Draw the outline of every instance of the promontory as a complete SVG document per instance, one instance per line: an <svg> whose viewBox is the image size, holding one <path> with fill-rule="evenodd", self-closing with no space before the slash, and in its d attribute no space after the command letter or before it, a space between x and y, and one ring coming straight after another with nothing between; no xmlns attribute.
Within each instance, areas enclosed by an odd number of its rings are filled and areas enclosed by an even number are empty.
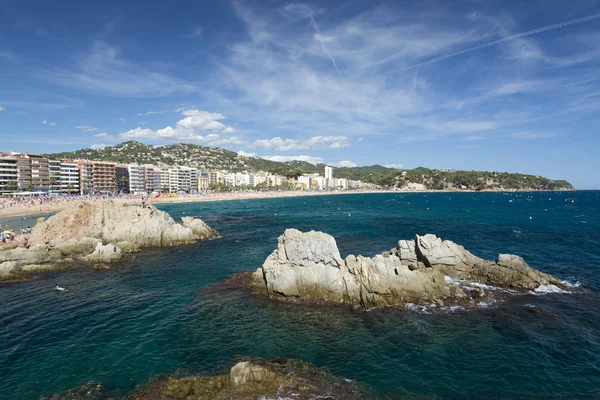
<svg viewBox="0 0 600 400"><path fill-rule="evenodd" d="M167 213L152 206L145 207L129 205L113 200L95 200L76 204L47 219L40 218L32 230L31 235L9 245L0 247L0 281L22 280L33 273L46 270L66 268L80 264L108 263L122 260L126 254L138 251L145 247L160 247L194 243L200 240L205 240L218 236L217 232L200 219L189 217L182 218L182 224L178 223Z"/></svg>

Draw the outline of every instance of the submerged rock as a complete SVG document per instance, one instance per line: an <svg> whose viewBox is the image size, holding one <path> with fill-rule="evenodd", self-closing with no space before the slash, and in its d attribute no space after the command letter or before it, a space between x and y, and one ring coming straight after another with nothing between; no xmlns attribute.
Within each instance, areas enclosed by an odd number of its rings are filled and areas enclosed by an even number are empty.
<svg viewBox="0 0 600 400"><path fill-rule="evenodd" d="M252 358L236 363L227 374L208 377L202 376L196 377L170 378L164 382L149 385L138 390L128 397L132 400L168 399L173 400L230 400L271 399L293 399L306 400L319 398L323 399L356 400L365 398L365 391L360 385L352 381L336 377L324 370L307 363L296 360L286 359L277 359L267 360L256 358Z"/></svg>
<svg viewBox="0 0 600 400"><path fill-rule="evenodd" d="M217 232L200 219L184 218L183 225L175 222L169 214L151 207L143 208L110 200L108 201L92 201L75 204L47 219L40 218L33 229L26 248L0 249L0 281L14 279L24 274L50 269L64 268L79 263L108 263L122 260L127 253L135 252L144 247L159 246L170 246L194 243L199 240L205 240L218 236Z"/></svg>
<svg viewBox="0 0 600 400"><path fill-rule="evenodd" d="M215 376L155 377L131 393L111 392L96 382L90 382L78 388L62 393L42 397L41 400L244 400L291 399L300 400L319 399L342 400L357 400L366 398L366 391L363 386L353 381L334 376L326 370L298 360L278 358L267 360L259 358L245 358L238 362L225 374Z"/></svg>
<svg viewBox="0 0 600 400"><path fill-rule="evenodd" d="M531 290L543 285L563 286L561 282L549 275L530 268L521 257L501 254L496 261L487 261L475 256L459 245L450 241L444 241L432 234L421 236L417 235L414 240L400 240L396 248L372 258L351 255L342 260L334 238L328 234L313 231L304 233L294 229L288 229L279 239L277 248L252 276L250 287L255 293L263 293L272 298L296 301L321 301L346 304L367 309L375 307L402 305L407 303L428 304L444 304L448 302L470 302L483 299L486 295L485 291L455 283L465 281L518 290Z"/></svg>
<svg viewBox="0 0 600 400"><path fill-rule="evenodd" d="M97 382L89 382L75 389L62 393L43 396L39 400L104 400L115 399L110 394L110 392L101 384Z"/></svg>

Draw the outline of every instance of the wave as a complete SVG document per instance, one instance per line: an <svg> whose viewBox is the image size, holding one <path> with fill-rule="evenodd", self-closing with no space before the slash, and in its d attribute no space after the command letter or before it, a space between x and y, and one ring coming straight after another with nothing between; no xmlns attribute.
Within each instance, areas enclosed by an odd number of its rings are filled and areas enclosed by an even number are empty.
<svg viewBox="0 0 600 400"><path fill-rule="evenodd" d="M550 284L551 285L541 285L533 291L536 294L547 294L554 293L567 294L572 293L564 290L554 285Z"/></svg>
<svg viewBox="0 0 600 400"><path fill-rule="evenodd" d="M561 283L567 287L570 288L579 288L581 285L582 284L578 281L574 282L570 282L566 280L561 280Z"/></svg>

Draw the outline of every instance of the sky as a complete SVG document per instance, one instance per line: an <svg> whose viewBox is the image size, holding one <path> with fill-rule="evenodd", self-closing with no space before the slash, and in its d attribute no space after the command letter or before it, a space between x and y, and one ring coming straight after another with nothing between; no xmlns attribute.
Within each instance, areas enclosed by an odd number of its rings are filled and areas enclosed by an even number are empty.
<svg viewBox="0 0 600 400"><path fill-rule="evenodd" d="M112 145L129 140L158 145L182 142L218 147L280 161L299 159L341 166L377 164L400 168L420 167L520 172L568 180L580 189L600 188L600 0L458 1L322 1L318 2L258 1L58 1L0 0L0 151L47 153Z"/></svg>

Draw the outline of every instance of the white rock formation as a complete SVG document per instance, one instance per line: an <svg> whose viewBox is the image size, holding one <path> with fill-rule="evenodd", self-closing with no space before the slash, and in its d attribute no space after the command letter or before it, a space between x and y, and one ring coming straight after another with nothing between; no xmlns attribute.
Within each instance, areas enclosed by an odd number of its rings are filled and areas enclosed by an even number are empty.
<svg viewBox="0 0 600 400"><path fill-rule="evenodd" d="M450 241L443 241L434 235L417 236L413 241L400 240L397 248L373 258L349 255L344 261L341 257L334 238L324 233L312 231L305 233L289 228L279 239L278 247L253 275L251 287L255 292L264 292L271 297L292 300L322 301L351 304L365 308L405 304L409 302L442 304L446 301L472 301L471 295L481 296L485 294L482 290L469 290L451 283L446 276L503 287L525 290L548 284L560 285L559 281L548 275L530 268L519 256L500 255L497 262L483 260L473 255L460 246Z"/></svg>

